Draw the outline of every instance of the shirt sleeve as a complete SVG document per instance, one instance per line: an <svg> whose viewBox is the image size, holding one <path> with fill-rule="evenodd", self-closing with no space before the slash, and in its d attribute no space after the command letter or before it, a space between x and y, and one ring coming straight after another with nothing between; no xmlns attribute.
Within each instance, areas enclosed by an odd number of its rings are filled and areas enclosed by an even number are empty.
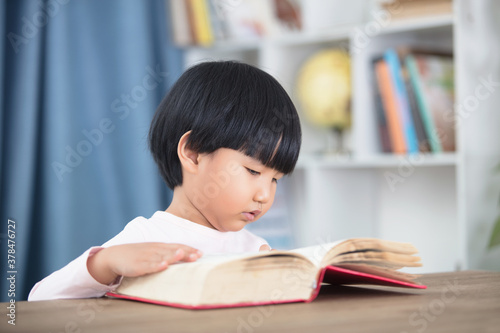
<svg viewBox="0 0 500 333"><path fill-rule="evenodd" d="M117 235L107 242L101 247L93 247L87 250L81 255L59 270L54 272L34 285L28 297L28 301L59 299L84 298L99 297L103 296L106 292L114 290L121 283L121 277L109 285L104 285L95 280L89 272L87 268L87 262L88 258L94 255L102 249L113 245L143 242L144 238L140 222L145 218L137 218L132 221Z"/></svg>
<svg viewBox="0 0 500 333"><path fill-rule="evenodd" d="M103 249L102 247L92 247L60 270L56 271L39 282L33 287L27 300L31 301L55 299L82 298L98 297L102 296L107 292L115 289L121 281L120 277L113 283L109 285L104 285L95 280L88 271L87 266L87 259Z"/></svg>

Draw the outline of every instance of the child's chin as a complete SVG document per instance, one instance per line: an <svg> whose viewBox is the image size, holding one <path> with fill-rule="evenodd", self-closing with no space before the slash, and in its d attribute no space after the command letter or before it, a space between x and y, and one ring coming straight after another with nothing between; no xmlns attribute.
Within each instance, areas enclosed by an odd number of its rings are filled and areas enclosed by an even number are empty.
<svg viewBox="0 0 500 333"><path fill-rule="evenodd" d="M242 222L244 221L239 221L232 223L229 225L225 225L224 228L217 229L220 231L223 232L236 232L242 230L248 223Z"/></svg>

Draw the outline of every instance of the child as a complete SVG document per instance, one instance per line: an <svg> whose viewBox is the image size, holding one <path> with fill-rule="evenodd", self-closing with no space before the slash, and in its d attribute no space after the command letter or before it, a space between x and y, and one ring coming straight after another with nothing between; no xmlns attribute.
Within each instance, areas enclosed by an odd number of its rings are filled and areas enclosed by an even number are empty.
<svg viewBox="0 0 500 333"><path fill-rule="evenodd" d="M149 147L162 176L173 192L173 199L166 211L158 211L149 219L138 217L127 224L123 231L100 247L92 247L66 266L37 283L30 292L29 300L69 298L99 297L118 286L123 276L139 276L163 270L169 265L179 261L194 261L204 254L251 252L270 249L266 241L244 229L245 225L256 221L267 212L273 202L278 180L293 171L299 152L301 141L301 132L298 115L290 98L277 81L268 74L250 65L228 61L202 63L187 70L179 79L157 109L149 133Z"/></svg>

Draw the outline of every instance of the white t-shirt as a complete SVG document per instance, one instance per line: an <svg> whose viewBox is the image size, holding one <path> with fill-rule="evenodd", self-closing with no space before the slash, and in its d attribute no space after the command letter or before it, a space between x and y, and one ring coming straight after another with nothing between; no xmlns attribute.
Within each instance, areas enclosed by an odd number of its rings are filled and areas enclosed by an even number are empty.
<svg viewBox="0 0 500 333"><path fill-rule="evenodd" d="M120 284L104 285L95 280L87 270L87 259L103 248L115 245L131 243L150 242L178 243L187 245L200 250L205 254L232 253L257 252L262 245L267 244L265 240L244 229L236 232L221 232L181 218L163 211L158 211L149 219L138 217L133 220L117 235L100 247L92 247L60 270L56 271L39 282L33 287L28 297L29 301L54 299L99 297L116 288Z"/></svg>

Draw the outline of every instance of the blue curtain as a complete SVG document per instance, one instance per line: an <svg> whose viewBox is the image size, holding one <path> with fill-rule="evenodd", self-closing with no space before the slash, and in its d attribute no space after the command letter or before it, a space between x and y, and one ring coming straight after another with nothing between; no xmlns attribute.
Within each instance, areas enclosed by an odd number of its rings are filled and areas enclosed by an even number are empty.
<svg viewBox="0 0 500 333"><path fill-rule="evenodd" d="M163 0L84 0L7 0L0 3L0 31L4 37L0 47L0 98L1 104L0 131L0 192L2 251L0 255L2 264L1 301L9 301L8 289L12 287L7 277L15 274L15 300L24 300L35 282L63 266L92 245L99 245L116 234L131 220L137 216L149 217L157 210L164 210L169 204L171 194L161 180L147 148L147 134L154 111L169 87L183 71L182 53L171 45L169 37L168 13ZM7 261L9 249L16 261Z"/></svg>

